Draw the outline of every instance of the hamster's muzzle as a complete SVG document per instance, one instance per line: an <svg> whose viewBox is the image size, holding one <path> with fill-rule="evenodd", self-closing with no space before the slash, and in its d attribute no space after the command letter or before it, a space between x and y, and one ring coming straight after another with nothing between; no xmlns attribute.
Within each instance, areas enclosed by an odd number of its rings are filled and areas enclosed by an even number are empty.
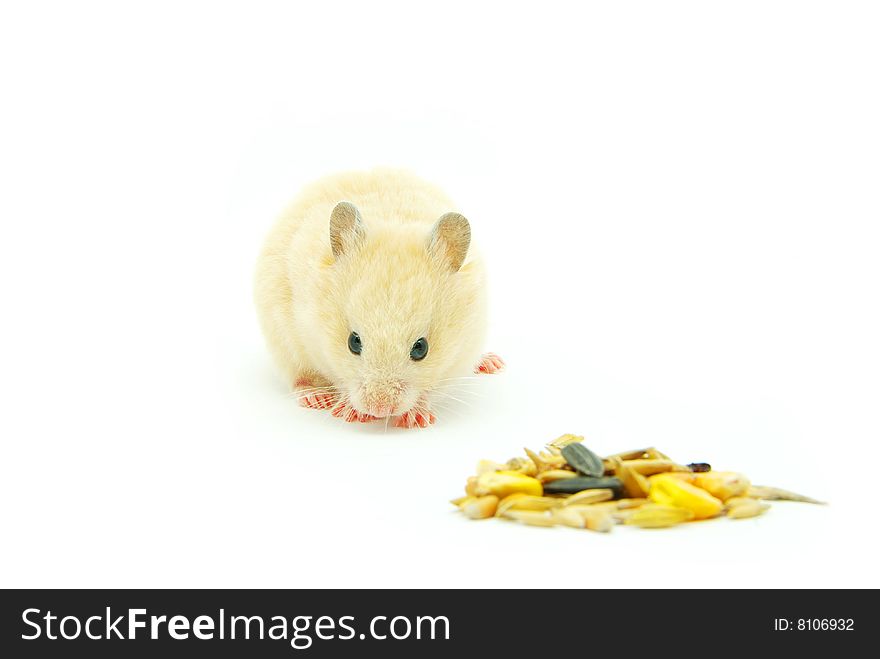
<svg viewBox="0 0 880 659"><path fill-rule="evenodd" d="M369 414L378 418L383 418L388 416L392 416L394 412L394 406L389 404L377 404L379 405L368 406L368 412Z"/></svg>
<svg viewBox="0 0 880 659"><path fill-rule="evenodd" d="M403 401L405 388L404 384L398 380L367 381L363 388L362 400L365 411L375 417L382 418L400 413Z"/></svg>

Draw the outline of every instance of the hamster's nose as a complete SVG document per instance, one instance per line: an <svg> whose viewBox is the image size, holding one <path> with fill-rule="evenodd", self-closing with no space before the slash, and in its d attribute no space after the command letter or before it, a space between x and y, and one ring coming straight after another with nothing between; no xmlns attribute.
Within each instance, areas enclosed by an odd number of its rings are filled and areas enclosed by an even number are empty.
<svg viewBox="0 0 880 659"><path fill-rule="evenodd" d="M392 416L399 407L404 388L403 383L398 380L377 379L365 383L363 393L362 403L368 413L375 417L381 418Z"/></svg>
<svg viewBox="0 0 880 659"><path fill-rule="evenodd" d="M383 418L392 415L394 407L390 404L375 404L370 407L369 412L372 416L379 418Z"/></svg>

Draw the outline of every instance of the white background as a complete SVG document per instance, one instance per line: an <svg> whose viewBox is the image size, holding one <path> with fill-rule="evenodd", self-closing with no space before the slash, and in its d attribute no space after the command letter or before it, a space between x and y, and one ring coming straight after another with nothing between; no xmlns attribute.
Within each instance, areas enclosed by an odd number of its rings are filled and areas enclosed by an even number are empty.
<svg viewBox="0 0 880 659"><path fill-rule="evenodd" d="M0 12L0 280L2 284L0 586L283 587L400 586L878 586L876 452L880 391L878 227L880 164L880 21L873 3L764 2L445 3L4 3ZM506 374L485 378L429 431L351 425L296 405L267 357L251 305L251 274L264 234L300 185L328 172L378 165L405 166L446 188L470 219L492 275L490 344L510 364ZM832 502L826 507L779 503L757 520L708 522L657 533L620 527L609 535L464 520L449 507L479 458L505 459L565 432L581 433L600 454L653 444L682 461L703 461Z"/></svg>

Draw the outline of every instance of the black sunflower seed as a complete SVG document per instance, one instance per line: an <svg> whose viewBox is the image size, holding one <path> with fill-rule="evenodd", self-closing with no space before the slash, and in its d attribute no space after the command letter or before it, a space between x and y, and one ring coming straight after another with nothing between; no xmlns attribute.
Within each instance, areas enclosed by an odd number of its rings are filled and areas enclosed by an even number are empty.
<svg viewBox="0 0 880 659"><path fill-rule="evenodd" d="M572 443L562 448L561 452L567 463L579 472L585 476L592 477L601 477L604 473L604 467L602 459L591 451L581 443Z"/></svg>
<svg viewBox="0 0 880 659"><path fill-rule="evenodd" d="M571 494L585 490L592 489L612 489L617 497L622 496L623 488L622 482L616 477L576 477L572 478L561 479L546 483L544 489L544 494Z"/></svg>

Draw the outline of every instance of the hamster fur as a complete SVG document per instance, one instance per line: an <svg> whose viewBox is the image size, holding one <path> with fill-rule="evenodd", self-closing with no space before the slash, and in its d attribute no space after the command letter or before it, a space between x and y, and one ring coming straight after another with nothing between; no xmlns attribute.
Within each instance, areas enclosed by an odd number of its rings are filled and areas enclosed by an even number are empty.
<svg viewBox="0 0 880 659"><path fill-rule="evenodd" d="M379 168L369 172L351 172L324 178L305 188L272 228L258 261L255 285L255 300L260 323L273 357L304 406L327 409L344 420L364 422L391 416L397 426L424 427L435 421L431 401L474 372L492 373L504 366L495 354L480 356L486 328L486 287L483 263L470 239L470 225L441 190L409 173ZM427 354L417 361L411 354L418 339L427 340ZM353 331L359 339L357 355L348 344Z"/></svg>

